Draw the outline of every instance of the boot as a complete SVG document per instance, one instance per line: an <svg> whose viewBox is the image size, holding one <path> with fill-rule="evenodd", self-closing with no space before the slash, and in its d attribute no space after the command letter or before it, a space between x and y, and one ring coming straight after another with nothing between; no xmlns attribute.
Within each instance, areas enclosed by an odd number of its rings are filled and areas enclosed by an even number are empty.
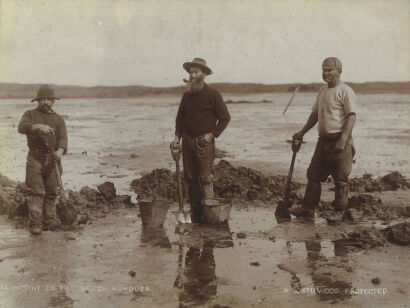
<svg viewBox="0 0 410 308"><path fill-rule="evenodd" d="M213 183L208 184L202 185L202 194L203 198L214 198L214 196Z"/></svg>
<svg viewBox="0 0 410 308"><path fill-rule="evenodd" d="M343 211L347 209L348 207L348 184L346 183L342 183L338 182L335 186L335 201L334 206L336 211Z"/></svg>
<svg viewBox="0 0 410 308"><path fill-rule="evenodd" d="M30 230L31 234L36 235L40 235L42 233L42 229L40 225L36 224L30 226Z"/></svg>
<svg viewBox="0 0 410 308"><path fill-rule="evenodd" d="M314 213L315 209L318 205L320 200L321 190L321 182L308 182L305 192L305 194L302 206L292 206L289 210L290 213L297 217L314 217Z"/></svg>

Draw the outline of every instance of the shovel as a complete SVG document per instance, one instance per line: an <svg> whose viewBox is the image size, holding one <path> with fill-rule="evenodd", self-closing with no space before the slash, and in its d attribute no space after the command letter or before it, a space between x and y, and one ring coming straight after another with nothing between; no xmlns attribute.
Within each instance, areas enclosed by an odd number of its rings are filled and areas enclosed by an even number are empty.
<svg viewBox="0 0 410 308"><path fill-rule="evenodd" d="M275 211L275 216L278 222L290 221L291 217L288 210L292 203L289 199L291 188L291 183L293 172L296 155L300 148L302 143L306 143L301 139L293 139L292 141L288 140L286 141L292 144L292 149L293 153L290 167L287 179L285 194L284 200L279 201Z"/></svg>
<svg viewBox="0 0 410 308"><path fill-rule="evenodd" d="M180 170L179 161L181 156L181 152L180 147L176 148L174 148L171 144L171 151L173 159L175 160L176 166L178 192L179 212L176 216L177 222L181 224L190 223L192 223L189 211L185 211L183 202L182 183L180 172Z"/></svg>
<svg viewBox="0 0 410 308"><path fill-rule="evenodd" d="M59 194L61 207L57 206L57 213L62 224L68 226L73 224L77 220L78 212L74 206L68 202L67 197L65 193L57 160L52 157L51 158L53 162L56 174L57 181L59 188ZM48 149L50 157L54 151L44 134L43 139Z"/></svg>

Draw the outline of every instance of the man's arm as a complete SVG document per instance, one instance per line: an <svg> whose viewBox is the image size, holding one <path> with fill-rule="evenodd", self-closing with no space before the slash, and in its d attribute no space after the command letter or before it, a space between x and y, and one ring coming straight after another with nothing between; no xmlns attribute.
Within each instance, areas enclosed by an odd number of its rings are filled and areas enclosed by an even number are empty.
<svg viewBox="0 0 410 308"><path fill-rule="evenodd" d="M212 133L217 138L225 129L230 121L231 118L228 110L226 104L225 104L221 95L218 91L216 94L215 101L215 106L214 104L215 111L216 117L217 115L218 122L215 128Z"/></svg>
<svg viewBox="0 0 410 308"><path fill-rule="evenodd" d="M67 135L66 126L65 122L63 118L61 118L60 121L57 134L57 143L56 147L58 152L62 155L66 154L68 146L68 139Z"/></svg>
<svg viewBox="0 0 410 308"><path fill-rule="evenodd" d="M21 134L26 134L30 132L33 124L34 124L32 120L31 115L29 111L26 111L23 115L18 126L18 132Z"/></svg>
<svg viewBox="0 0 410 308"><path fill-rule="evenodd" d="M183 96L180 103L177 114L176 119L175 133L175 137L171 144L171 146L176 147L174 146L178 145L182 136L183 130L183 125L184 109L183 104L184 106L184 96Z"/></svg>
<svg viewBox="0 0 410 308"><path fill-rule="evenodd" d="M351 135L352 133L353 128L355 124L356 118L356 114L354 113L350 113L347 118L346 121L345 125L344 125L342 134L339 138L335 146L336 150L339 151L343 151L345 147L346 142Z"/></svg>
<svg viewBox="0 0 410 308"><path fill-rule="evenodd" d="M293 139L303 139L303 137L311 128L315 126L318 121L318 113L312 111L306 123L302 129L302 130L298 132L293 135Z"/></svg>

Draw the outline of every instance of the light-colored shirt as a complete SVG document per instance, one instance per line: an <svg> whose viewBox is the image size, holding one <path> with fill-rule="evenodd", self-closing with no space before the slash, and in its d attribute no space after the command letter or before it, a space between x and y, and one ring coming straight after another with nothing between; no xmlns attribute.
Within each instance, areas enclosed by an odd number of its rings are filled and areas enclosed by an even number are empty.
<svg viewBox="0 0 410 308"><path fill-rule="evenodd" d="M312 112L318 113L318 129L319 135L342 132L347 116L353 113L356 114L357 106L357 98L355 93L349 86L342 82L333 88L330 88L326 85L320 89L315 103L312 108Z"/></svg>

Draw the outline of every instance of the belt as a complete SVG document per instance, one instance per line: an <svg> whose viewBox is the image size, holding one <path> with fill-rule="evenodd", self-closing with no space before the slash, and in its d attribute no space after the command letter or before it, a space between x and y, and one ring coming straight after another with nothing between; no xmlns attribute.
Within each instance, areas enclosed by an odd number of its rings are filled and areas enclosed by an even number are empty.
<svg viewBox="0 0 410 308"><path fill-rule="evenodd" d="M323 133L319 135L319 139L328 140L334 140L339 139L342 134L342 132L338 132L336 133Z"/></svg>

